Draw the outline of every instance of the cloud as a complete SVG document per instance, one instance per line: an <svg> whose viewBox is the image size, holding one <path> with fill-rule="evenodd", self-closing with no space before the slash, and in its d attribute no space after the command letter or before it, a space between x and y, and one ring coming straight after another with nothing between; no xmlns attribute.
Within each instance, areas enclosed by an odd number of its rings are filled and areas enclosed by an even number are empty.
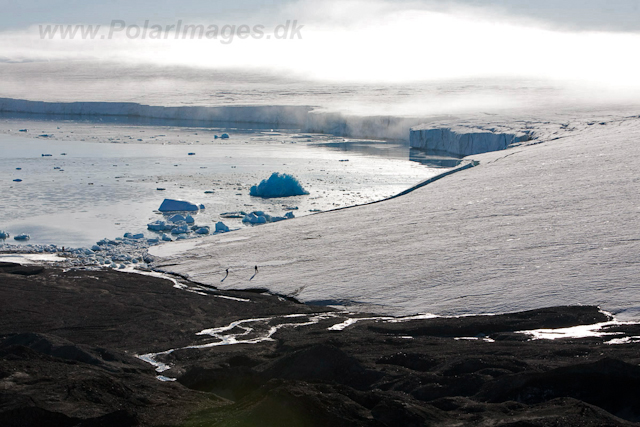
<svg viewBox="0 0 640 427"><path fill-rule="evenodd" d="M640 34L557 30L511 18L505 10L496 12L500 2L494 1L492 8L478 8L475 2L383 1L366 1L304 0L285 4L273 15L279 18L269 22L283 24L295 20L302 26L301 39L235 38L227 44L220 39L184 40L172 36L159 40L129 38L122 32L109 39L82 40L40 39L38 25L25 30L1 33L0 56L7 61L59 60L66 61L78 59L215 69L234 68L278 72L299 78L320 81L374 83L400 83L457 79L521 78L528 79L543 79L570 84L602 85L620 88L637 86L638 65L633 54L640 41ZM203 19L184 24L209 24Z"/></svg>

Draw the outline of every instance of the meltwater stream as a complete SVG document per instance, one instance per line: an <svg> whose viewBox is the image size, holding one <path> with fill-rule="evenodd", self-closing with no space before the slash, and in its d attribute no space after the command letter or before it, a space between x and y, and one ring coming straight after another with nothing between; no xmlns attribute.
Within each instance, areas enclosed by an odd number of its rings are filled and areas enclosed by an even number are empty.
<svg viewBox="0 0 640 427"><path fill-rule="evenodd" d="M206 341L187 346L158 352L138 355L136 357L154 366L157 373L157 379L163 381L175 381L176 379L160 374L171 369L171 364L163 362L162 358L177 351L193 349L197 350L239 344L256 344L267 341L275 341L274 336L281 328L298 328L317 324L322 321L334 321L326 330L339 333L347 328L353 327L362 322L373 322L396 323L445 317L455 318L467 316L437 316L429 313L406 316L366 316L346 311L282 315L256 318L240 319L223 326L205 329L195 334ZM607 345L618 345L640 341L639 336L624 336L625 332L607 332L607 328L628 324L637 324L637 322L625 322L615 319L611 313L604 312L611 320L594 324L552 329L523 330L515 332L528 336L532 340L549 340L569 338L604 337ZM172 276L157 272L140 272L140 273L172 281L176 288L195 293L207 297L225 297L236 301L252 303L249 299L222 296L204 292L207 289L199 286L188 286L181 283ZM474 337L455 337L456 340L481 340L489 344L496 341L484 335ZM415 339L411 336L398 336L404 339Z"/></svg>

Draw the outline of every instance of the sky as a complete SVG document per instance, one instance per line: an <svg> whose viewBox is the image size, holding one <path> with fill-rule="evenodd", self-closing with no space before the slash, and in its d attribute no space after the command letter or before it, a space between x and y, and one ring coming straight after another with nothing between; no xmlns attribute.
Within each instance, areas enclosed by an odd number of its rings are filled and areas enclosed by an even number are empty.
<svg viewBox="0 0 640 427"><path fill-rule="evenodd" d="M139 0L134 2L129 0L1 0L0 30L18 29L42 23L75 24L79 23L96 24L110 22L113 18L132 22L150 20L168 22L178 19L203 19L207 21L225 20L262 19L267 22L284 11L295 10L297 4L302 8L318 10L322 8L322 1L315 7L313 3L288 0ZM567 30L640 31L640 8L638 0L433 0L413 1L398 0L390 2L398 8L413 8L437 11L453 10L466 7L483 10L491 14L535 21L540 25Z"/></svg>
<svg viewBox="0 0 640 427"><path fill-rule="evenodd" d="M638 65L634 55L640 43L640 9L637 0L344 0L180 0L140 0L82 0L0 0L0 63L88 60L218 69L235 68L276 72L313 80L390 83L473 78L531 78L590 85L602 85L622 90L637 86ZM42 37L47 24L101 24L100 32L92 39L78 37L67 39ZM200 25L217 28L210 38L181 39L170 25ZM139 31L145 22L164 30L154 39ZM240 37L239 28L242 24L251 30L251 36ZM278 26L290 32L278 39ZM234 32L225 38L222 27ZM259 25L261 33L253 30Z"/></svg>

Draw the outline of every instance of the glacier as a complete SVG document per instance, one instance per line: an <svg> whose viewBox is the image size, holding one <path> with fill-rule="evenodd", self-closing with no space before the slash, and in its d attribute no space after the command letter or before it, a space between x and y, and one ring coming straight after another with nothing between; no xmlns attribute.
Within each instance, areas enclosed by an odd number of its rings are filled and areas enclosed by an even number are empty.
<svg viewBox="0 0 640 427"><path fill-rule="evenodd" d="M128 102L50 102L8 98L0 98L0 113L19 113L62 116L67 118L88 117L113 117L151 119L170 124L181 122L203 125L222 125L230 127L260 127L285 129L292 128L313 133L325 133L334 135L364 138L379 138L408 142L410 127L419 125L425 121L423 117L375 116L362 116L353 114L330 112L310 106L272 105L220 106L157 106ZM230 135L223 133L220 138L227 139Z"/></svg>
<svg viewBox="0 0 640 427"><path fill-rule="evenodd" d="M410 146L424 151L428 154L445 154L463 157L471 155L494 151L503 150L516 143L528 141L533 138L526 132L505 133L495 129L487 130L477 128L457 127L434 128L429 126L418 126L410 129Z"/></svg>
<svg viewBox="0 0 640 427"><path fill-rule="evenodd" d="M637 116L607 113L600 116L580 115L539 119L526 124L536 135L536 143L518 145L465 158L478 163L398 197L376 203L300 217L295 220L273 223L198 240L191 246L168 254L151 247L152 266L163 271L179 274L199 283L231 289L265 288L276 294L289 296L306 303L339 305L343 308L398 316L419 313L446 315L501 313L561 305L598 305L622 319L640 319L640 283L637 278L640 270L640 214L637 198L640 188L632 159L640 155L640 120ZM219 278L228 267L239 273L220 283ZM248 280L257 264L261 272L253 281Z"/></svg>

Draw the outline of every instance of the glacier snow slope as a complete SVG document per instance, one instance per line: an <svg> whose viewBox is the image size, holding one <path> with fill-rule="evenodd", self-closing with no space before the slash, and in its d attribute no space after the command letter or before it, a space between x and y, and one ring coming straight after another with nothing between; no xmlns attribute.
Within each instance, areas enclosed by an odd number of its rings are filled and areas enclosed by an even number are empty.
<svg viewBox="0 0 640 427"><path fill-rule="evenodd" d="M618 116L601 120L575 119L570 122L539 121L527 124L539 136L535 142L501 151L471 156L481 164L445 178L400 197L378 203L314 215L202 239L195 247L157 249L156 268L189 276L194 281L230 289L263 288L310 303L342 305L349 309L392 314L431 313L442 315L503 312L566 304L596 304L625 318L640 319L640 184L635 160L640 154L640 118ZM229 267L229 276L223 283L219 282ZM256 264L260 271L251 281Z"/></svg>

